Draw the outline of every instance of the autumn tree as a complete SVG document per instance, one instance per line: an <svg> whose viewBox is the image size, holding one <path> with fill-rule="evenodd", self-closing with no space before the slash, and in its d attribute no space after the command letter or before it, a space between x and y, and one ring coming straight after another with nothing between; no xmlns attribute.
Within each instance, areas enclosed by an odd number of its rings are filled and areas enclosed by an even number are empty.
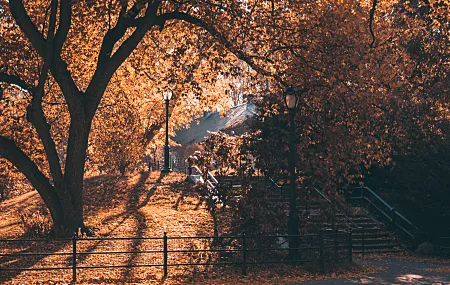
<svg viewBox="0 0 450 285"><path fill-rule="evenodd" d="M241 72L237 58L259 76L260 84L255 84L256 89L264 90L264 77L271 78L271 93L279 94L289 84L309 90L298 113L299 153L303 153L303 171L311 177L319 175L317 169L351 180L352 166L367 163L386 163L394 141L398 141L411 129L433 131L434 111L448 109L441 91L447 90L448 46L440 43L448 40L448 21L444 2L396 1L375 1L333 0L324 2L278 1L135 1L44 1L0 0L1 43L0 81L2 89L1 110L0 155L10 161L29 179L49 208L56 227L75 229L83 226L83 179L87 154L96 148L88 149L90 133L102 128L93 128L93 121L111 117L100 113L121 109L107 106L123 104L118 98L132 96L142 110L139 119L147 131L140 132L151 140L158 133L161 114L153 104L147 104L170 86L175 89L172 117L182 125L201 112L204 106L214 105L224 97L223 85L216 82ZM424 61L416 59L427 52L433 55ZM336 183L328 179L324 186ZM409 118L406 124L400 124L404 118ZM187 116L175 116L185 112Z"/></svg>
<svg viewBox="0 0 450 285"><path fill-rule="evenodd" d="M37 139L41 162L36 160L36 156L21 145L27 139L14 137L23 134L3 128L0 138L0 155L13 163L28 179L41 196L50 211L55 227L75 230L80 227L85 230L83 222L83 179L90 132L92 125L105 94L114 94L118 90L109 82L118 71L133 73L136 66L142 66L139 75L155 81L153 85L160 91L172 84L176 85L176 105L184 100L191 104L196 101L202 106L211 99L198 91L201 85L214 86L214 74L206 75L207 71L219 70L226 62L233 61L223 47L229 39L222 37L219 28L224 27L223 34L230 33L225 22L231 19L229 14L247 10L242 4L217 4L200 1L191 3L174 1L138 1L134 3L126 1L28 1L14 0L1 2L0 11L2 42L0 48L2 52L0 80L3 87L2 114L11 113L7 120L17 117L22 122L15 125L20 128L26 127L31 130L32 138ZM154 61L139 62L150 49L160 48L159 42L172 38L181 44L164 52L179 74L170 72L161 77L159 72L167 68L164 60L155 56ZM195 47L202 52L206 52L207 56L190 54L193 42L200 42ZM12 106L8 103L21 101L21 106ZM150 127L151 131L156 132L158 127ZM194 75L203 68L205 72ZM198 108L191 108L193 113L197 112ZM222 16L224 21L216 22ZM149 86L141 86L143 91ZM23 113L19 117L18 110Z"/></svg>
<svg viewBox="0 0 450 285"><path fill-rule="evenodd" d="M441 1L434 2L376 1L328 1L329 6L318 3L306 5L299 3L288 12L306 16L293 18L289 21L276 21L270 26L275 32L273 53L267 55L288 83L292 82L299 88L310 90L303 94L296 117L297 145L297 167L302 188L320 187L333 195L337 190L359 181L374 166L382 167L392 163L394 154L410 152L420 142L428 144L433 140L437 142L445 137L440 127L448 118L448 47L448 16L443 11L447 5ZM260 166L277 176L287 163L288 134L286 112L281 96L284 89L276 86L271 91L272 95L261 101L255 129L261 130L255 144ZM281 36L282 31L291 31L288 37ZM300 26L305 29L290 29Z"/></svg>

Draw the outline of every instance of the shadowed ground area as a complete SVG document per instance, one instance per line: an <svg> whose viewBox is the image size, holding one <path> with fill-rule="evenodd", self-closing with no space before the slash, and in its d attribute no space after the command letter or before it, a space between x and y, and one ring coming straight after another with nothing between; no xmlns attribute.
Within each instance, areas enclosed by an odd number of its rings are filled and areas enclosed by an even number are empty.
<svg viewBox="0 0 450 285"><path fill-rule="evenodd" d="M359 277L345 278L334 278L315 281L308 281L300 283L293 283L291 284L314 285L331 285L340 284L344 285L365 284L383 285L394 284L403 284L424 285L428 284L433 285L450 284L450 260L446 261L442 259L440 263L432 262L428 259L421 260L412 258L412 260L408 258L404 259L386 257L373 259L357 260L356 262L363 265L374 266L384 268L379 273L363 274Z"/></svg>
<svg viewBox="0 0 450 285"><path fill-rule="evenodd" d="M162 177L159 172L144 172L128 176L102 176L86 179L85 188L85 223L96 229L96 237L162 237L164 232L169 236L192 236L202 234L212 235L212 224L209 214L201 205L196 195L183 192L172 185L183 185L184 176L175 173ZM110 270L79 270L77 279L88 284L116 282L118 284L159 282L163 276L160 268L121 268ZM25 209L42 208L42 201L38 194L34 191L0 203L0 239L20 239L22 232L21 223L17 214ZM37 283L48 284L48 282L67 283L71 281L71 270L60 271L7 271L0 273L0 284L32 284ZM106 241L79 241L77 247L78 251L126 251L133 252L141 250L162 248L161 240L134 240ZM120 254L113 257L100 254L96 255L78 255L78 264L82 266L144 264L151 263L161 263L162 254ZM30 268L68 266L72 263L70 257L45 255L29 257L0 257L0 267L11 267ZM0 243L0 253L32 252L37 253L71 252L71 242L58 243L58 246L53 246L55 242L49 241L49 245L35 242L23 244ZM174 275L178 273L176 269L171 271ZM172 246L188 246L183 244L177 245Z"/></svg>
<svg viewBox="0 0 450 285"><path fill-rule="evenodd" d="M184 183L185 176L174 173L162 177L159 172L144 172L126 177L114 176L103 176L86 179L86 224L97 228L96 237L162 237L164 232L171 237L182 236L213 235L213 223L201 200L189 184ZM359 261L363 266L358 265L340 269L323 275L312 273L304 267L287 265L249 265L248 276L241 275L241 266L219 267L202 266L190 267L169 267L169 277L164 280L162 269L158 267L78 270L78 284L248 284L416 284L450 284L450 263L444 260L436 264L436 259L422 260L394 260L390 258L376 260L373 258ZM162 254L139 254L135 251L162 249L162 240L153 240L93 240L79 241L77 247L78 252L125 251L132 253L109 256L100 254L94 255L78 255L78 266L149 264L162 262ZM18 214L22 209L28 208L32 209L39 208L42 201L35 191L0 203L0 238L19 239L22 231ZM0 272L0 284L68 284L72 279L71 270L61 271L30 271ZM70 266L71 262L70 257L45 255L28 258L10 257L0 257L0 267L12 267L35 268L46 266ZM35 252L70 252L72 243L48 241L43 243L10 244L0 243L0 253ZM174 240L169 240L168 249L208 249L209 243L205 240ZM171 252L169 258L169 263L204 262L209 256L200 254L187 254ZM306 280L316 280L330 278L332 279L311 282ZM221 219L222 227L229 222Z"/></svg>

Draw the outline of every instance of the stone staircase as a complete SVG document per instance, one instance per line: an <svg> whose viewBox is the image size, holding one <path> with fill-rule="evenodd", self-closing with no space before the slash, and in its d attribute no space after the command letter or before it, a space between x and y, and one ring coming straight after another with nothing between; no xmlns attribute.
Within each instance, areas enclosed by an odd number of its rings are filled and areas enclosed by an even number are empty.
<svg viewBox="0 0 450 285"><path fill-rule="evenodd" d="M405 247L397 234L383 224L379 222L366 210L360 207L354 207L350 204L345 202L344 210L340 211L334 204L317 189L306 195L310 198L306 201L300 196L297 202L302 228L306 228L308 233L321 232L332 232L338 230L347 230L351 229L352 233L353 254L386 253L392 253L404 251ZM289 185L281 186L270 180L265 178L258 178L252 183L254 187L264 187L269 190L269 200L274 206L284 208L287 214L289 207ZM221 183L226 183L236 190L240 187L240 182L238 178L222 177L217 179Z"/></svg>
<svg viewBox="0 0 450 285"><path fill-rule="evenodd" d="M402 245L398 236L382 224L373 219L368 212L364 213L354 214L350 216L351 222L348 221L338 225L341 226L346 226L352 230L353 253L359 253L363 254L368 253L391 253L404 251ZM366 212L360 210L360 212Z"/></svg>
<svg viewBox="0 0 450 285"><path fill-rule="evenodd" d="M358 254L381 253L392 253L404 251L404 247L396 233L389 229L383 224L375 220L369 212L362 208L358 207L354 207L349 204L346 205L345 214L338 210L333 210L332 203L322 194L316 195L310 195L309 201L302 201L300 196L297 203L301 219L300 219L302 227L306 227L309 232L331 232L337 230L352 230L353 253ZM289 186L279 186L271 184L266 187L272 187L271 194L268 199L276 205L283 207L288 211L289 207Z"/></svg>

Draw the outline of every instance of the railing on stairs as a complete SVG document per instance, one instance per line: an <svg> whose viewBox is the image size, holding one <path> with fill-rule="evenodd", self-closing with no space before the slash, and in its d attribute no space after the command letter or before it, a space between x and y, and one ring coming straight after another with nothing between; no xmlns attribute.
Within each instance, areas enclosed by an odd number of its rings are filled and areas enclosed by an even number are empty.
<svg viewBox="0 0 450 285"><path fill-rule="evenodd" d="M360 229L362 229L363 228L359 226L345 213L345 209L342 208L341 204L337 203L340 212L345 218L349 223L349 225L353 226L353 228ZM323 192L317 188L314 188L314 191L317 193L331 205L333 204L331 200L323 194Z"/></svg>
<svg viewBox="0 0 450 285"><path fill-rule="evenodd" d="M208 171L206 175L206 180L202 182L206 183L209 188L212 189L216 188L219 183L217 179ZM198 173L196 174L192 174L189 176L198 176L202 178L202 179L205 177L204 174L197 165L194 165L193 167L194 171L192 171ZM194 181L195 183L195 179L193 179Z"/></svg>
<svg viewBox="0 0 450 285"><path fill-rule="evenodd" d="M283 187L284 189L283 185L280 185L270 177L268 177L269 181L271 182L272 186L271 190L275 189L274 188L278 190L279 192L280 190L280 196L283 196Z"/></svg>
<svg viewBox="0 0 450 285"><path fill-rule="evenodd" d="M365 186L354 188L354 190L358 190L360 191L353 192L353 196L349 197L352 200L359 200L361 204L364 201L370 205L379 215L388 221L393 228L397 228L400 232L402 234L411 240L413 246L417 246L423 234L419 229L393 207L391 206L377 194L371 189Z"/></svg>
<svg viewBox="0 0 450 285"><path fill-rule="evenodd" d="M354 223L350 217L346 214L344 209L338 203L339 210L340 212L345 218L349 223L349 224L353 226L353 228L360 229L362 228L355 223ZM280 185L273 180L272 178L268 177L273 187L279 191L281 196L283 195L283 185ZM319 196L325 200L331 205L333 204L331 200L327 197L323 193L322 191L316 188L313 188L314 192L315 192L320 195ZM306 206L308 210L308 202L310 201L307 201Z"/></svg>

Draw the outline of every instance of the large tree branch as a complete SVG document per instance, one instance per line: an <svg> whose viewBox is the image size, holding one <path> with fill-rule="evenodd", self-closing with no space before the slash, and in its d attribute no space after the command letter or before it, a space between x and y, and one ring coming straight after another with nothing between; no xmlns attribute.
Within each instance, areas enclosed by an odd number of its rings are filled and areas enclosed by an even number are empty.
<svg viewBox="0 0 450 285"><path fill-rule="evenodd" d="M58 0L52 0L51 7L50 20L47 35L46 48L43 66L39 78L39 82L32 99L31 104L27 109L27 116L35 128L43 144L55 186L55 189L60 196L67 195L65 183L60 163L59 157L56 150L56 146L51 136L50 130L50 126L47 122L42 106L42 100L45 93L45 82L47 81L50 67L52 63L53 53L54 36L56 27L56 19L58 7Z"/></svg>
<svg viewBox="0 0 450 285"><path fill-rule="evenodd" d="M75 115L79 113L82 109L82 95L73 79L71 74L67 67L66 62L62 60L60 54L54 54L52 59L51 72L54 79L55 79L62 91L62 93L68 105L68 109L71 115Z"/></svg>
<svg viewBox="0 0 450 285"><path fill-rule="evenodd" d="M72 13L72 5L70 0L61 0L60 6L59 25L58 29L56 33L54 43L55 41L54 48L54 54L60 54L64 43L67 37L69 30L70 30Z"/></svg>
<svg viewBox="0 0 450 285"><path fill-rule="evenodd" d="M11 75L4 72L0 72L0 82L2 82L15 85L31 93L34 87L30 84L29 84L24 80L22 80L19 76L15 75Z"/></svg>
<svg viewBox="0 0 450 285"><path fill-rule="evenodd" d="M44 57L45 49L45 40L28 15L24 7L22 0L9 0L9 7L12 15L17 23L28 39L29 39L33 46L40 55Z"/></svg>
<svg viewBox="0 0 450 285"><path fill-rule="evenodd" d="M374 14L376 10L377 2L377 0L373 0L372 7L370 11L369 26L370 33L372 38L372 41L369 46L372 48L374 46L376 39L374 34L373 27Z"/></svg>
<svg viewBox="0 0 450 285"><path fill-rule="evenodd" d="M60 26L58 30L56 42L56 47L53 57L51 68L52 73L59 86L60 86L67 101L69 110L71 113L75 113L80 110L80 105L75 96L80 94L80 93L67 68L67 64L61 59L60 54L61 49L70 28L71 9L69 0L63 0L61 5L60 18ZM20 28L36 50L45 59L46 41L28 15L23 4L22 0L12 0L8 2L13 17Z"/></svg>
<svg viewBox="0 0 450 285"><path fill-rule="evenodd" d="M202 20L196 17L183 12L173 12L164 14L158 16L156 24L164 27L165 22L169 20L182 20L202 28L209 32L213 37L217 39L219 43L241 60L248 64L249 66L260 74L264 76L271 77L273 78L282 85L286 86L288 85L278 74L274 74L262 68L257 64L253 61L252 57L244 53L241 49L237 48L221 33L212 25L208 24Z"/></svg>
<svg viewBox="0 0 450 285"><path fill-rule="evenodd" d="M148 20L140 24L136 29L117 49L113 55L111 53L115 44L124 36L128 28L133 27L133 23L134 19L142 8L139 1L132 8L119 19L115 27L107 32L103 41L99 57L96 71L86 91L87 98L89 99L89 103L86 107L87 116L93 117L103 94L110 80L114 73L119 67L133 51L144 37L146 33L154 24L158 7L159 7L160 1L148 4L144 18Z"/></svg>
<svg viewBox="0 0 450 285"><path fill-rule="evenodd" d="M19 148L13 140L0 135L0 156L5 158L13 164L19 171L25 175L35 189L36 189L43 199L45 203L51 211L52 217L54 220L55 224L62 224L62 217L54 213L61 213L62 210L59 198L49 180L38 168L36 164Z"/></svg>
<svg viewBox="0 0 450 285"><path fill-rule="evenodd" d="M125 34L128 28L134 26L133 22L135 18L144 7L146 1L137 1L129 11L126 11L126 5L122 6L117 22L114 28L109 30L104 37L98 58L97 69L101 68L111 57L114 46Z"/></svg>

